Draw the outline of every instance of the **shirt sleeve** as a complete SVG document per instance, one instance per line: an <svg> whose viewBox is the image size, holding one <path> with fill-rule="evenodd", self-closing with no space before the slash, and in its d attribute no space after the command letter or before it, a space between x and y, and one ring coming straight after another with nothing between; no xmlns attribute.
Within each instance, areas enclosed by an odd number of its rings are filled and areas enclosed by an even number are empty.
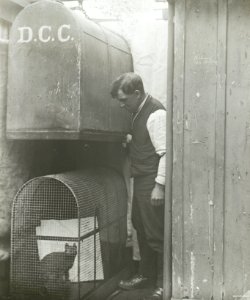
<svg viewBox="0 0 250 300"><path fill-rule="evenodd" d="M165 185L165 165L166 143L166 111L161 109L160 109L150 114L150 115L147 121L147 127L151 141L154 147L156 152L160 157L160 158L157 175L155 181L160 184Z"/></svg>

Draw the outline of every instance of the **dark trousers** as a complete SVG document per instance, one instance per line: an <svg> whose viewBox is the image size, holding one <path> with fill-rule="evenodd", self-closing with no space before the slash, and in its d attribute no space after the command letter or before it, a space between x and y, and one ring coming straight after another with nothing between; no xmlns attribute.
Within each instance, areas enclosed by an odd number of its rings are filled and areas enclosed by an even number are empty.
<svg viewBox="0 0 250 300"><path fill-rule="evenodd" d="M157 287L163 287L163 257L164 235L164 205L158 206L153 206L150 202L151 197L151 193L145 193L145 196L141 193L136 193L135 189L134 194L132 212L132 219L133 225L137 231L137 235L139 246L140 251L141 259L139 266L139 271L142 275L151 279L156 282Z"/></svg>

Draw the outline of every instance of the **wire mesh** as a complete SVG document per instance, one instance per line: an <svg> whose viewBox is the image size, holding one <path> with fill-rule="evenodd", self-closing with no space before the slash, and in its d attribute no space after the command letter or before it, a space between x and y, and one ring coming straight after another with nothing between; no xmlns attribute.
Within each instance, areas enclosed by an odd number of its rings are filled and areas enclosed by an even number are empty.
<svg viewBox="0 0 250 300"><path fill-rule="evenodd" d="M12 213L12 238L11 261L11 294L38 295L43 297L53 296L53 300L57 298L70 299L81 299L106 280L111 277L123 267L123 258L125 248L126 232L126 191L124 182L115 171L106 169L86 170L46 176L35 178L26 183L19 191L14 201Z"/></svg>

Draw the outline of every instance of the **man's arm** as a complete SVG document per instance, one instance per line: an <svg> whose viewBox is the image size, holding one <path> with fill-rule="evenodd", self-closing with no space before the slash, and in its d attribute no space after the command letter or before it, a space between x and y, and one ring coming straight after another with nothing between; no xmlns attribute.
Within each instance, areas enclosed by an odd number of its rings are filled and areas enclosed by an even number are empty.
<svg viewBox="0 0 250 300"><path fill-rule="evenodd" d="M161 109L151 114L148 119L147 123L147 127L151 141L154 147L156 152L160 157L157 175L155 179L155 186L152 192L151 197L151 201L152 205L158 206L163 204L165 196L165 164L166 142L166 111Z"/></svg>

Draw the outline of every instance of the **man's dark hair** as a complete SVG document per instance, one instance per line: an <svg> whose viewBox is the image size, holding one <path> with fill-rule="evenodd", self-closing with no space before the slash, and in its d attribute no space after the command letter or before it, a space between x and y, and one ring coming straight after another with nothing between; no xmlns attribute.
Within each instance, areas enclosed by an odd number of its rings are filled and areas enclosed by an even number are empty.
<svg viewBox="0 0 250 300"><path fill-rule="evenodd" d="M113 82L111 86L111 94L113 98L116 98L118 93L118 90L121 89L125 94L129 95L133 94L136 90L138 90L143 94L145 93L143 83L141 77L135 73L131 72L127 73L125 73L121 75L114 81Z"/></svg>

